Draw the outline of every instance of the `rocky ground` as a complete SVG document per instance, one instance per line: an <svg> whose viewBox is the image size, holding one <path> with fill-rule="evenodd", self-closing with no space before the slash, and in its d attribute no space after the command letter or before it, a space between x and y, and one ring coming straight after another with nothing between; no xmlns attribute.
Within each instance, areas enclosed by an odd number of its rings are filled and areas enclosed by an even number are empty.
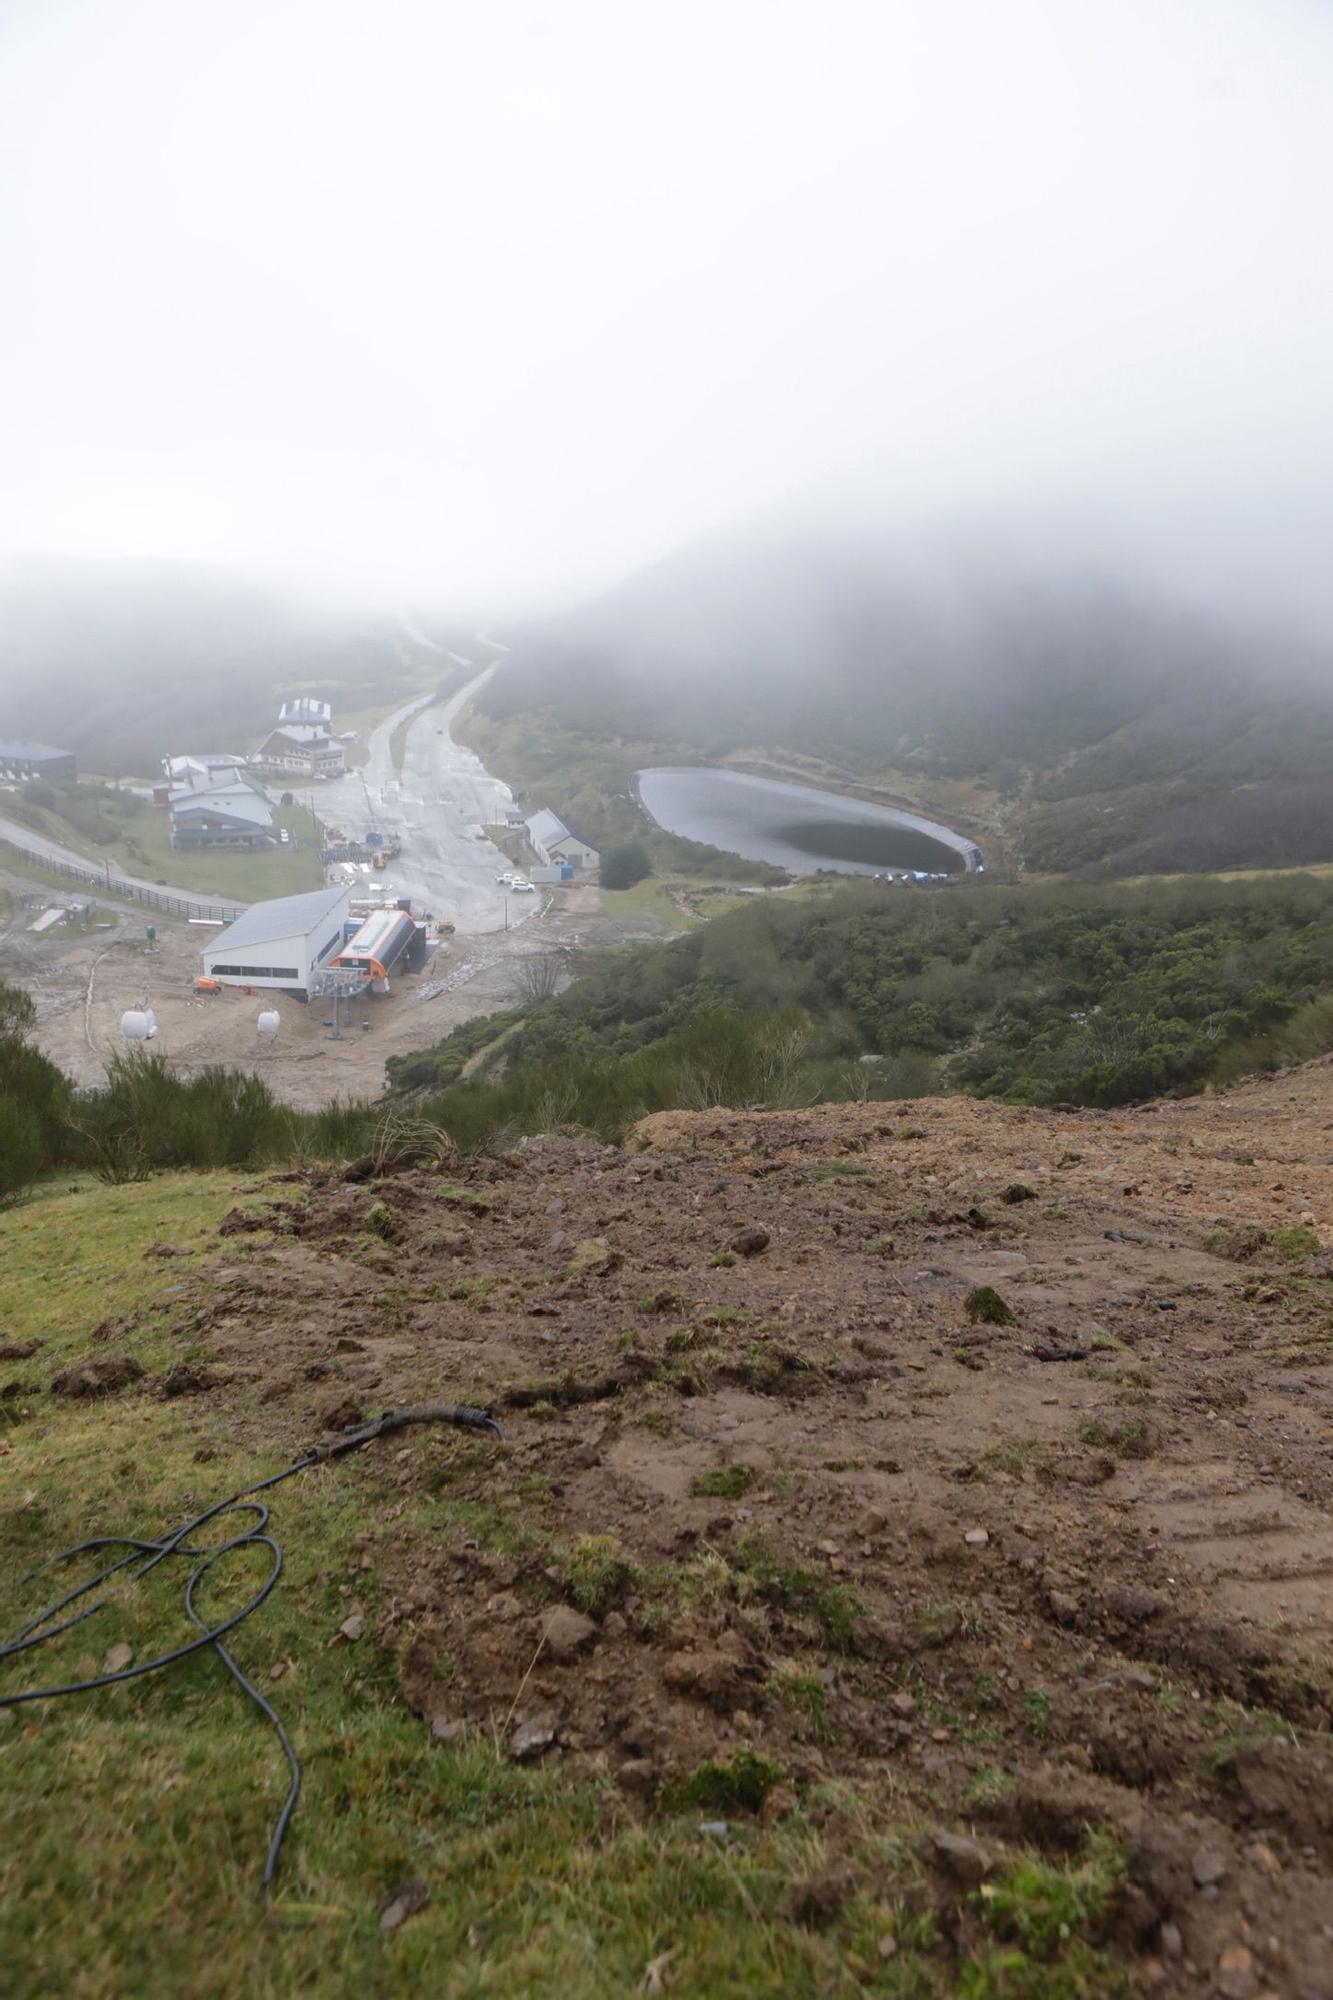
<svg viewBox="0 0 1333 2000"><path fill-rule="evenodd" d="M961 1885L985 1884L992 1841L1072 1853L1094 1828L1125 1857L1113 1920L1114 1947L1145 1988L1171 1993L1333 1995L1333 1466L1333 1103L1333 1064L1204 1099L1107 1114L1036 1112L958 1100L763 1114L667 1114L646 1121L624 1151L557 1135L505 1157L272 1186L271 1235L243 1214L177 1301L184 1365L171 1385L251 1439L287 1448L392 1405L443 1397L487 1404L504 1419L506 1444L419 1427L378 1444L406 1498L425 1486L438 1500L438 1534L401 1535L391 1514L368 1524L342 1579L349 1618L396 1658L403 1697L445 1744L485 1730L524 1760L546 1756L602 1778L623 1813L644 1814L683 1786L718 1815L780 1815L831 1779L936 1827L932 1879L915 1889L966 1942ZM812 1923L854 1886L834 1865L810 1890ZM826 1809L828 1851L855 1815Z"/></svg>

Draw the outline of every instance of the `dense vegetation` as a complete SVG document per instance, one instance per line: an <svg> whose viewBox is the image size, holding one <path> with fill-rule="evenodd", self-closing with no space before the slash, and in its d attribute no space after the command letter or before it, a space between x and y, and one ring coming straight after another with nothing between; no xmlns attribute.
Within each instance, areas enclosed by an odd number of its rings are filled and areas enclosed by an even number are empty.
<svg viewBox="0 0 1333 2000"><path fill-rule="evenodd" d="M565 802L592 816L602 800L624 798L624 774L644 762L709 760L740 748L822 760L833 771L898 789L960 778L981 781L1001 802L1027 868L1115 873L1297 865L1333 858L1333 682L1318 650L1264 627L1222 626L1155 593L1084 574L1042 574L945 550L927 565L868 537L773 534L693 546L570 616L524 634L481 697L488 750L508 776L539 768L544 743L555 771L573 774Z"/></svg>
<svg viewBox="0 0 1333 2000"><path fill-rule="evenodd" d="M458 1133L571 1119L610 1133L643 1111L678 1104L795 1103L860 1096L893 1097L958 1090L1032 1103L1119 1104L1306 1057L1333 1046L1333 890L1292 875L1261 884L1190 882L1144 888L967 884L933 892L855 885L796 900L764 898L668 945L610 957L555 999L469 1026L434 1050L390 1062L397 1087L445 1091L430 1109ZM459 1078L464 1059L504 1032L498 1079Z"/></svg>

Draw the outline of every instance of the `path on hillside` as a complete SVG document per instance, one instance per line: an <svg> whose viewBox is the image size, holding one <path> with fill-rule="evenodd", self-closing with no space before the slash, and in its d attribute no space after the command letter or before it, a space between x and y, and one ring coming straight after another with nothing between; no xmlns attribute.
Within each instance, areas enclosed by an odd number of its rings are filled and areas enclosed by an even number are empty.
<svg viewBox="0 0 1333 2000"><path fill-rule="evenodd" d="M87 874L93 887L99 875L112 892L118 883L146 892L176 898L201 908L216 904L237 912L246 906L246 900L220 891L211 892L136 876L109 859L102 861L56 842L19 822L0 816L0 839L8 840L33 858L74 868Z"/></svg>

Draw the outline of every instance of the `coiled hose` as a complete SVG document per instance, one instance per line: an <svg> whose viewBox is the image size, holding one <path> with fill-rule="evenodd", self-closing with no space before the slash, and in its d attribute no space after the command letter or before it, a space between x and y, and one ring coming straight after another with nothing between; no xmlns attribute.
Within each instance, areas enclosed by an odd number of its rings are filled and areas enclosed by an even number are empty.
<svg viewBox="0 0 1333 2000"><path fill-rule="evenodd" d="M287 1761L291 1782L270 1839L261 1878L262 1890L269 1891L275 1879L280 1852L300 1795L303 1768L277 1711L246 1675L222 1639L251 1616L275 1588L284 1566L283 1548L268 1532L270 1507L255 1497L301 1472L414 1422L440 1422L466 1429L489 1430L503 1440L502 1426L486 1409L466 1405L430 1404L402 1407L318 1442L284 1469L209 1506L157 1539L126 1535L93 1537L60 1551L23 1577L24 1584L93 1551L116 1549L127 1551L41 1611L0 1649L0 1662L28 1654L97 1613L105 1601L81 1602L111 1578L126 1572L129 1583L140 1582L165 1562L182 1558L195 1564L184 1583L184 1608L199 1636L152 1659L80 1681L0 1695L0 1705L9 1706L87 1692L157 1672L209 1646L274 1728ZM213 1566L237 1550L266 1549L270 1569L246 1604L216 1624L209 1624L197 1607L196 1595ZM199 1548L191 1539L209 1524L233 1514L252 1517L244 1530L209 1548Z"/></svg>

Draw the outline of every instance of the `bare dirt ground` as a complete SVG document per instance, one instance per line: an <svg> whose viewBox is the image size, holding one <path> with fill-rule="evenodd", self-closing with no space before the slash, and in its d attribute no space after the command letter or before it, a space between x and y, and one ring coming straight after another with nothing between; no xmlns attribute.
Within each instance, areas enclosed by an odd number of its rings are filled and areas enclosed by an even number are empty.
<svg viewBox="0 0 1333 2000"><path fill-rule="evenodd" d="M182 1297L178 1330L210 1419L285 1449L393 1404L442 1397L488 1403L505 1417L508 1445L417 1429L368 1448L439 1499L439 1533L415 1542L382 1518L349 1550L346 1585L399 1663L403 1697L444 1739L474 1728L603 1776L623 1812L646 1812L664 1782L747 1747L782 1773L761 1810L779 1814L834 1780L960 1836L937 1847L939 1876L914 1890L957 1928L960 1880L984 1879L989 1840L1018 1837L1059 1855L1106 1828L1128 1855L1115 1913L1117 1947L1145 1989L1246 1999L1333 1993L1333 1259L1311 1241L1333 1242L1333 1063L1214 1097L1127 1112L1064 1115L942 1099L786 1114L667 1114L645 1122L625 1152L555 1135L509 1156L369 1179L283 1177L262 1234L239 1215ZM856 1826L855 1806L824 1805L821 1835L834 1858ZM978 1320L978 1288L990 1287L1013 1317ZM826 1896L849 1893L834 1865Z"/></svg>
<svg viewBox="0 0 1333 2000"><path fill-rule="evenodd" d="M421 974L394 979L389 996L367 996L337 1041L325 1025L326 1007L232 989L204 998L193 992L206 933L177 921L160 919L155 950L147 952L143 917L106 909L115 927L74 937L33 938L20 914L0 938L0 976L29 989L38 1007L38 1045L82 1085L94 1088L105 1080L105 1057L124 1046L119 1022L126 1009L152 1005L160 1027L154 1046L184 1072L215 1063L247 1068L261 1074L281 1100L309 1110L339 1098L377 1097L383 1089L386 1057L429 1045L471 1017L515 1003L518 960L531 954L571 956L592 943L607 945L664 933L664 926L649 916L629 922L603 916L595 887L562 890L545 913L513 931L471 939L456 935ZM282 1020L276 1040L259 1035L256 1024L259 1010L275 1003ZM31 894L33 886L13 877L11 887Z"/></svg>

